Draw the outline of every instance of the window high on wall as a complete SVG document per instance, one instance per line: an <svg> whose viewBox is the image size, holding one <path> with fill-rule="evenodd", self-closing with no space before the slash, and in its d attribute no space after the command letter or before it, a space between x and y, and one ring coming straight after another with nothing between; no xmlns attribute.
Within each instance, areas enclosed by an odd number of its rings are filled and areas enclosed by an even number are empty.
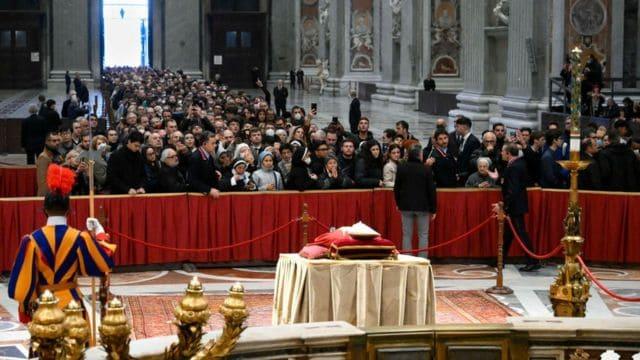
<svg viewBox="0 0 640 360"><path fill-rule="evenodd" d="M148 0L103 0L103 38L104 42L103 67L122 66L149 66L149 61L148 41L149 33L149 24L148 17L149 11L148 4Z"/></svg>

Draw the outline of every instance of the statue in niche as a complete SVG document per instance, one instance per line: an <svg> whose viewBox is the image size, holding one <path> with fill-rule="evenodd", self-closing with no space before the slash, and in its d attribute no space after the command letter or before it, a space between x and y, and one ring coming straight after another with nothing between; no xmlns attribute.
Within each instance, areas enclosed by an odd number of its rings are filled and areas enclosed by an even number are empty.
<svg viewBox="0 0 640 360"><path fill-rule="evenodd" d="M302 26L302 53L314 53L319 43L319 37L316 20L308 17L303 20Z"/></svg>
<svg viewBox="0 0 640 360"><path fill-rule="evenodd" d="M510 7L509 0L499 0L493 10L493 13L497 20L499 26L508 26L509 22L509 17Z"/></svg>
<svg viewBox="0 0 640 360"><path fill-rule="evenodd" d="M401 30L402 22L401 15L402 7L404 4L405 0L389 0L389 4L391 8L392 12L392 39L395 41L399 41L401 37Z"/></svg>
<svg viewBox="0 0 640 360"><path fill-rule="evenodd" d="M320 84L319 96L320 95L322 95L326 86L327 82L328 77L329 79L328 60L326 59L324 60L318 60L317 63L317 74L316 74L319 80Z"/></svg>

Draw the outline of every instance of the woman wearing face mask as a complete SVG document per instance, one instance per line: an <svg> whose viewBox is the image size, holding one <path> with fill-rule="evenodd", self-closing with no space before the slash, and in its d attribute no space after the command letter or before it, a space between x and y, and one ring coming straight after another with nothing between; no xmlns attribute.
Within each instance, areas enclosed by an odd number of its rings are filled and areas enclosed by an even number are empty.
<svg viewBox="0 0 640 360"><path fill-rule="evenodd" d="M252 174L252 179L259 191L266 191L283 190L283 184L281 174L274 170L274 157L272 153L268 151L264 151L260 153L259 158L260 169L256 171Z"/></svg>
<svg viewBox="0 0 640 360"><path fill-rule="evenodd" d="M298 147L293 155L291 172L290 172L286 188L292 190L304 191L305 190L319 189L320 186L317 175L311 173L309 166L311 159L309 151L305 146Z"/></svg>
<svg viewBox="0 0 640 360"><path fill-rule="evenodd" d="M356 160L355 173L355 180L358 186L362 188L369 188L382 187L383 183L382 179L383 175L383 166L381 148L378 142L374 140L370 140L363 144L360 154Z"/></svg>
<svg viewBox="0 0 640 360"><path fill-rule="evenodd" d="M397 170L398 163L401 157L401 149L399 145L395 144L391 144L388 149L388 159L386 163L383 168L383 183L384 187L394 188L394 187Z"/></svg>

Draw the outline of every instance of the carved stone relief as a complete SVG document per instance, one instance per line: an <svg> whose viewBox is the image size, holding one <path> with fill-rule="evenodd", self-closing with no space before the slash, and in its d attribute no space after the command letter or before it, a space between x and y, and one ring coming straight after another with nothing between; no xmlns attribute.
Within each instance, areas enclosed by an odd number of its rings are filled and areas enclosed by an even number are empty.
<svg viewBox="0 0 640 360"><path fill-rule="evenodd" d="M350 35L351 63L350 67L351 71L373 71L374 67L374 58L373 29L373 0L352 0Z"/></svg>
<svg viewBox="0 0 640 360"><path fill-rule="evenodd" d="M318 0L301 0L300 27L300 35L301 42L300 47L301 51L300 53L302 66L315 66L318 59L319 37L319 33L320 29L318 17Z"/></svg>

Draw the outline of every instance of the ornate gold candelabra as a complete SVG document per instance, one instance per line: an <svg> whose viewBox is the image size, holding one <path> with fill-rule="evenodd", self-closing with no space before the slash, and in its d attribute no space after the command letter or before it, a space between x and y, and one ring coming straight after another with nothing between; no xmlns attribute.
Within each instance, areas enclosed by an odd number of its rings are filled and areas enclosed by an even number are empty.
<svg viewBox="0 0 640 360"><path fill-rule="evenodd" d="M131 359L129 352L129 348L131 328L126 317L123 304L119 299L115 298L107 303L106 313L99 328L99 332L102 345L107 355L107 360L126 360Z"/></svg>
<svg viewBox="0 0 640 360"><path fill-rule="evenodd" d="M203 334L203 327L207 322L211 315L208 307L208 303L206 299L203 295L203 287L195 276L189 283L184 296L174 311L175 319L173 323L178 329L178 343L173 343L169 348L165 350L165 359L177 360L182 359L190 359L202 349L201 342Z"/></svg>
<svg viewBox="0 0 640 360"><path fill-rule="evenodd" d="M225 320L221 336L203 346L201 342L204 334L203 329L211 315L203 290L202 284L195 278L190 282L182 299L174 311L175 319L174 323L179 329L178 342L165 349L164 358L168 360L183 359L213 359L225 357L235 346L245 328L244 323L249 315L244 300L244 287L237 282L230 288L229 295L219 309ZM58 299L47 289L38 300L38 307L28 328L31 335L31 345L33 352L43 360L84 360L86 346L90 339L90 326L83 316L84 309L73 300L63 311L58 308ZM101 342L109 360L132 360L129 350L131 327L126 317L123 304L119 299L115 298L107 304L105 315L99 328Z"/></svg>
<svg viewBox="0 0 640 360"><path fill-rule="evenodd" d="M219 313L223 315L225 322L221 335L217 340L212 340L205 345L203 349L196 354L191 360L215 359L224 357L234 348L242 333L245 329L244 322L248 316L248 312L244 300L244 288L240 283L236 283L229 289L229 295L219 309Z"/></svg>
<svg viewBox="0 0 640 360"><path fill-rule="evenodd" d="M64 326L64 360L77 360L84 359L84 353L86 349L86 346L90 338L90 331L89 324L83 316L84 309L73 299L64 310L65 315Z"/></svg>
<svg viewBox="0 0 640 360"><path fill-rule="evenodd" d="M44 360L53 360L60 359L62 355L65 315L63 311L58 308L58 300L49 290L45 290L40 296L38 300L38 307L33 316L32 322L28 323L28 329L31 335L31 350L38 355L39 359Z"/></svg>
<svg viewBox="0 0 640 360"><path fill-rule="evenodd" d="M554 311L554 316L573 317L584 317L589 294L590 283L577 260L584 242L580 232L581 210L578 200L578 172L586 168L589 162L580 161L580 112L582 65L580 56L582 52L577 46L571 53L573 81L571 110L570 151L570 160L559 161L561 166L570 171L570 194L567 214L564 220L565 235L561 241L564 247L565 263L560 267L558 275L550 288L550 298Z"/></svg>

